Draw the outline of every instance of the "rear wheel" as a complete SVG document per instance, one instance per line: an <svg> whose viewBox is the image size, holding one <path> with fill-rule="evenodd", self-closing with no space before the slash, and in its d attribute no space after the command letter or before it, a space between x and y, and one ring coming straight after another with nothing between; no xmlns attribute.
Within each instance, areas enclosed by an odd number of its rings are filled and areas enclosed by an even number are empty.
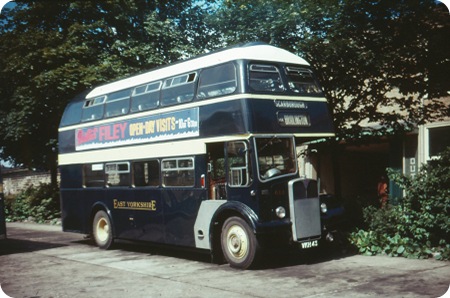
<svg viewBox="0 0 450 298"><path fill-rule="evenodd" d="M232 217L226 220L222 228L221 239L221 244L225 259L227 260L231 267L242 269L246 269L256 264L256 262L260 253L259 245L255 235L246 222L241 217Z"/></svg>
<svg viewBox="0 0 450 298"><path fill-rule="evenodd" d="M107 249L111 247L113 243L113 238L111 222L106 212L100 209L95 215L93 222L92 232L94 241L97 246L103 249Z"/></svg>

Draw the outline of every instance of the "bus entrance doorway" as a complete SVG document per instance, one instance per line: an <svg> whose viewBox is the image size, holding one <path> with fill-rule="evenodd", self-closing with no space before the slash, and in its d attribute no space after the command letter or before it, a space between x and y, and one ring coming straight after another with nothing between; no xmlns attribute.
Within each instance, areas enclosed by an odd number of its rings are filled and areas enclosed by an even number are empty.
<svg viewBox="0 0 450 298"><path fill-rule="evenodd" d="M208 144L208 170L209 192L209 199L216 200L225 200L232 199L242 195L238 188L248 187L250 185L251 177L249 149L248 141L241 140L243 141L235 141L215 143Z"/></svg>
<svg viewBox="0 0 450 298"><path fill-rule="evenodd" d="M209 193L208 198L211 200L227 200L226 187L226 182L225 155L224 142L219 143L214 143L208 144L207 148L208 156L208 185Z"/></svg>

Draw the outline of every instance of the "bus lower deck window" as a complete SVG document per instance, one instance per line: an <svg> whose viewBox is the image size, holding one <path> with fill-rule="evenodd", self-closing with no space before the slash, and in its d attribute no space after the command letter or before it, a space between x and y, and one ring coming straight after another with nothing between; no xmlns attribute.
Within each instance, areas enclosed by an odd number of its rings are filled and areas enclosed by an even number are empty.
<svg viewBox="0 0 450 298"><path fill-rule="evenodd" d="M163 186L167 187L172 186L178 187L183 186L194 186L195 181L194 174L194 162L193 158L182 158L178 159L167 159L162 161L162 170Z"/></svg>
<svg viewBox="0 0 450 298"><path fill-rule="evenodd" d="M159 168L160 168L158 160L152 160L150 161L135 162L133 165L134 175L134 185L139 187L140 186L151 186L155 187L160 185L160 174Z"/></svg>
<svg viewBox="0 0 450 298"><path fill-rule="evenodd" d="M102 164L85 164L87 165L83 165L83 186L86 187L104 187L105 185L105 180L104 165Z"/></svg>
<svg viewBox="0 0 450 298"><path fill-rule="evenodd" d="M109 163L105 165L105 171L107 183L108 186L129 186L130 184L130 166L128 162L124 162L120 163Z"/></svg>

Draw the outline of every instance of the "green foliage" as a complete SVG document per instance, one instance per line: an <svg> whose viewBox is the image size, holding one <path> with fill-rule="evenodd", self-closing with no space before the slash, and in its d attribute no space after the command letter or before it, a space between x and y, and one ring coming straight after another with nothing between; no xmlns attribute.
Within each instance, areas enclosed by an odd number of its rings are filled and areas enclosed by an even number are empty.
<svg viewBox="0 0 450 298"><path fill-rule="evenodd" d="M279 46L305 57L316 71L333 112L337 137L342 138L363 137L365 129L362 122L377 122L381 124L373 134L400 133L417 125L449 113L438 101L428 101L426 107L422 105L422 96L427 94L429 99L447 95L450 80L448 76L450 43L446 42L450 37L450 21L446 7L432 0L416 1L359 1L313 0L296 1L262 0L223 0L221 5L208 19L209 25L214 28L220 37L218 41L211 39L218 45L259 40ZM386 112L383 107L397 107Z"/></svg>
<svg viewBox="0 0 450 298"><path fill-rule="evenodd" d="M9 198L6 202L5 208L7 221L24 221L28 220L40 223L57 222L60 217L60 209L59 190L49 184L41 184L37 187L31 186L17 195L15 198Z"/></svg>
<svg viewBox="0 0 450 298"><path fill-rule="evenodd" d="M416 177L412 178L403 176L395 171L389 170L389 178L404 189L406 193L399 206L389 206L385 209L377 209L373 207L367 207L364 211L364 219L367 226L365 230L360 230L351 234L350 239L353 244L357 246L360 252L367 255L372 255L384 253L393 256L402 256L416 258L426 258L433 254L437 260L450 260L450 147L440 154L439 160L433 161L422 167Z"/></svg>
<svg viewBox="0 0 450 298"><path fill-rule="evenodd" d="M24 1L18 0L13 10L2 10L0 21L0 110L0 158L9 159L29 167L52 170L56 178L57 130L65 105L76 95L97 85L131 75L197 53L199 49L194 49L192 37L202 35L202 27L191 24L189 28L183 27L179 17L186 17L201 22L201 16L196 16L200 11L192 0L168 1L150 1L146 0L124 1L119 0L97 1Z"/></svg>
<svg viewBox="0 0 450 298"><path fill-rule="evenodd" d="M443 240L439 245L433 246L429 240L425 242L418 239L402 236L399 232L392 235L388 234L378 234L373 231L360 230L350 235L350 242L356 246L361 254L368 255L386 254L389 256L401 256L409 258L427 258L434 254L436 259L441 260L449 260L450 254L450 246L447 241ZM416 231L416 235L423 236L423 231Z"/></svg>
<svg viewBox="0 0 450 298"><path fill-rule="evenodd" d="M407 130L414 124L428 121L447 112L435 101L427 101L427 105L422 105L421 95L428 94L429 99L447 94L450 45L448 12L444 5L432 0L414 1L383 1L289 0L197 0L157 1L142 0L128 1L115 0L101 1L31 1L17 0L14 10L3 10L0 19L0 119L0 158L13 160L28 167L49 169L56 173L57 128L64 108L69 100L79 93L94 86L216 48L241 42L262 41L279 46L305 57L316 70L333 112L338 137L361 136L364 122L381 122L379 134ZM382 107L396 106L400 112L381 113ZM401 93L393 96L391 91L396 88Z"/></svg>

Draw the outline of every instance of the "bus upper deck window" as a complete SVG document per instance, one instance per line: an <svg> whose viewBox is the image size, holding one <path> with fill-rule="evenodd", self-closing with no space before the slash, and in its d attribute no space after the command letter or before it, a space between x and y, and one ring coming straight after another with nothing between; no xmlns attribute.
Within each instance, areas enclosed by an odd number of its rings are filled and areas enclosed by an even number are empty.
<svg viewBox="0 0 450 298"><path fill-rule="evenodd" d="M234 93L237 87L237 82L236 69L233 63L228 63L226 64L217 66L205 69L201 72L199 80L199 85L197 93L197 96L199 99L203 99L220 96L229 94Z"/></svg>
<svg viewBox="0 0 450 298"><path fill-rule="evenodd" d="M165 80L163 86L162 85L161 104L162 106L166 106L188 102L192 100L194 96L194 90L195 86L194 83L197 78L197 72L186 74L171 78Z"/></svg>
<svg viewBox="0 0 450 298"><path fill-rule="evenodd" d="M145 85L134 88L132 95L131 112L136 112L148 110L157 108L159 105L159 98L161 86L161 82L155 82Z"/></svg>
<svg viewBox="0 0 450 298"><path fill-rule="evenodd" d="M304 94L308 94L313 95L321 93L321 89L318 84L313 75L312 71L306 68L287 66L286 71L288 78L289 82L288 83L291 90L297 93Z"/></svg>
<svg viewBox="0 0 450 298"><path fill-rule="evenodd" d="M83 107L82 116L82 122L97 120L102 118L103 117L104 109L104 103L106 99L106 96L100 96L98 97L86 100Z"/></svg>
<svg viewBox="0 0 450 298"><path fill-rule="evenodd" d="M277 67L273 65L251 64L249 70L249 84L250 88L254 91L265 92L282 92L285 90L281 79L280 73Z"/></svg>
<svg viewBox="0 0 450 298"><path fill-rule="evenodd" d="M129 88L126 90L119 91L108 95L106 100L105 109L105 117L112 117L127 114L129 110L130 92Z"/></svg>

